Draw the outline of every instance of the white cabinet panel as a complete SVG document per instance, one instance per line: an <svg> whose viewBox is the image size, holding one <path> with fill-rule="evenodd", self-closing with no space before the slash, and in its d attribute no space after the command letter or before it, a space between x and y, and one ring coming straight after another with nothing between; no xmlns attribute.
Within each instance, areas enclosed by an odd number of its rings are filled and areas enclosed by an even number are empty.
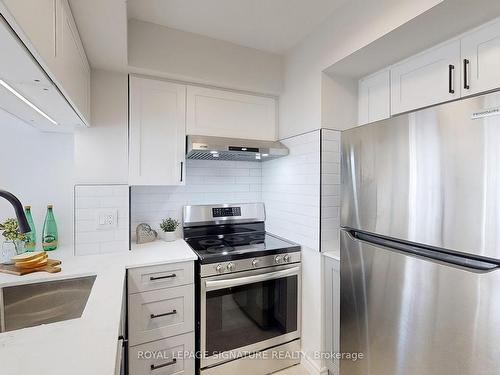
<svg viewBox="0 0 500 375"><path fill-rule="evenodd" d="M433 105L455 99L460 98L460 41L457 40L432 49L402 62L392 67L391 72L391 114L396 114Z"/></svg>
<svg viewBox="0 0 500 375"><path fill-rule="evenodd" d="M359 81L358 96L359 94L358 124L360 125L388 118L390 117L390 69L385 69L381 71L364 78Z"/></svg>
<svg viewBox="0 0 500 375"><path fill-rule="evenodd" d="M70 9L67 0L58 0L59 6L56 10L58 20L57 25L58 29L57 34L57 44L56 48L57 62L56 74L62 85L63 89L72 103L79 111L89 124L90 122L90 68Z"/></svg>
<svg viewBox="0 0 500 375"><path fill-rule="evenodd" d="M159 80L130 76L130 102L129 167L129 184L134 185L184 185L185 137L185 112L186 86Z"/></svg>
<svg viewBox="0 0 500 375"><path fill-rule="evenodd" d="M129 269L128 274L128 288L129 294L179 286L187 284L192 284L194 281L194 267L193 262L183 262L171 264L144 267Z"/></svg>
<svg viewBox="0 0 500 375"><path fill-rule="evenodd" d="M58 0L4 0L5 4L16 21L22 28L24 32L47 65L51 68L55 67L56 49L56 5Z"/></svg>
<svg viewBox="0 0 500 375"><path fill-rule="evenodd" d="M495 22L487 25L466 35L462 39L462 61L463 65L462 74L462 96L465 96L500 88L500 19Z"/></svg>
<svg viewBox="0 0 500 375"><path fill-rule="evenodd" d="M323 314L324 318L324 349L325 353L340 353L340 261L323 255L324 294L324 310ZM329 359L325 362L330 372L336 375L339 375L339 365L338 360L334 360L331 355Z"/></svg>
<svg viewBox="0 0 500 375"><path fill-rule="evenodd" d="M200 87L188 86L187 93L187 134L239 138L247 138L265 140L276 140L276 100L271 98Z"/></svg>
<svg viewBox="0 0 500 375"><path fill-rule="evenodd" d="M193 331L194 329L194 285L190 285L133 294L129 296L129 342L131 346Z"/></svg>
<svg viewBox="0 0 500 375"><path fill-rule="evenodd" d="M194 353L194 332L148 343L129 348L129 375L195 375L195 359L186 353Z"/></svg>

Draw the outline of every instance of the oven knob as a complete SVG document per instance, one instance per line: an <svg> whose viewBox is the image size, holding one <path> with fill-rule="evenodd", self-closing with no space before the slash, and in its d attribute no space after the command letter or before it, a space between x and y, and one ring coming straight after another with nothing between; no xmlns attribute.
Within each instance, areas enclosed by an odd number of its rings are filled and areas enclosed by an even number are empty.
<svg viewBox="0 0 500 375"><path fill-rule="evenodd" d="M228 263L227 266L227 270L230 272L234 271L235 267L236 266L232 263Z"/></svg>
<svg viewBox="0 0 500 375"><path fill-rule="evenodd" d="M279 264L280 263L282 262L282 257L279 255L275 257L275 263Z"/></svg>
<svg viewBox="0 0 500 375"><path fill-rule="evenodd" d="M252 265L255 269L257 267L259 263L259 259L255 259L252 261Z"/></svg>
<svg viewBox="0 0 500 375"><path fill-rule="evenodd" d="M283 261L286 263L290 262L290 256L291 255L287 254L283 256Z"/></svg>
<svg viewBox="0 0 500 375"><path fill-rule="evenodd" d="M217 273L221 273L223 272L223 268L221 264L218 264L216 267L216 271Z"/></svg>

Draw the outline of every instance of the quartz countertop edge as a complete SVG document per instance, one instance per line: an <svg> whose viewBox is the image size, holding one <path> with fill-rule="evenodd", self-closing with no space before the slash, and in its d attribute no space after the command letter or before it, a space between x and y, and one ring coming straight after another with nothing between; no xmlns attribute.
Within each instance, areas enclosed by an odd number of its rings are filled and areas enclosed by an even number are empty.
<svg viewBox="0 0 500 375"><path fill-rule="evenodd" d="M332 251L327 251L320 253L324 256L335 260L340 261L340 250L334 250Z"/></svg>
<svg viewBox="0 0 500 375"><path fill-rule="evenodd" d="M68 250L51 252L49 257L62 260L62 272L54 274L40 272L22 276L0 274L0 288L36 282L58 280L84 276L97 275L92 290L81 318L27 328L8 332L0 333L0 357L1 369L10 375L67 375L69 370L72 375L114 375L118 345L118 338L126 270L132 268L193 261L198 258L184 240L179 239L173 242L157 241L140 245L133 245L132 250L99 255L70 256Z"/></svg>

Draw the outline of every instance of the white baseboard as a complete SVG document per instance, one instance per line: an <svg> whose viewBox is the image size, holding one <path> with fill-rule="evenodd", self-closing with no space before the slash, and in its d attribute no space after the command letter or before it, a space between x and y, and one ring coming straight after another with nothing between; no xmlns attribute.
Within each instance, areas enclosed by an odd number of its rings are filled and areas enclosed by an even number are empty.
<svg viewBox="0 0 500 375"><path fill-rule="evenodd" d="M302 366L312 375L328 375L328 371L327 367L319 367L317 363L310 358L307 354L303 352L301 363Z"/></svg>

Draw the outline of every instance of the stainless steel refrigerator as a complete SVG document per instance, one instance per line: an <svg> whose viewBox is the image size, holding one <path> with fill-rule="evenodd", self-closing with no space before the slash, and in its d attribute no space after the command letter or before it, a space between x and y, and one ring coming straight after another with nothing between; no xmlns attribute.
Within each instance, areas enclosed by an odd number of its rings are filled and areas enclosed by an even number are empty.
<svg viewBox="0 0 500 375"><path fill-rule="evenodd" d="M500 92L436 106L342 132L341 285L341 352L364 352L364 360L341 360L340 375L459 375L487 375L500 374Z"/></svg>

